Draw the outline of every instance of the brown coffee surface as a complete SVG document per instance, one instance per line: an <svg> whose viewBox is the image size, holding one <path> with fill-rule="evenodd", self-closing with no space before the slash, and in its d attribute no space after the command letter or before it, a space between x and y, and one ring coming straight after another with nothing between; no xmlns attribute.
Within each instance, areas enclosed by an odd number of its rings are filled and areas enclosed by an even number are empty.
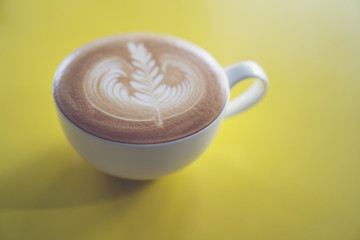
<svg viewBox="0 0 360 240"><path fill-rule="evenodd" d="M100 39L92 42L78 49L68 56L60 65L54 77L53 92L56 104L65 117L84 131L104 139L123 143L138 144L147 144L162 143L177 140L191 135L203 129L216 119L222 111L228 99L228 83L221 67L208 53L193 44L177 38L154 34L135 33L112 36Z"/></svg>

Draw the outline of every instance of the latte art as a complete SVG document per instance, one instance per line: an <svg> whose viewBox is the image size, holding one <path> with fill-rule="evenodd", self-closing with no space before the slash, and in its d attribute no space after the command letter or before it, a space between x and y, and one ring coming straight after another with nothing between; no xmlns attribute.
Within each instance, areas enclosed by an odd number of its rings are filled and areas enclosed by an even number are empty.
<svg viewBox="0 0 360 240"><path fill-rule="evenodd" d="M222 68L208 53L196 46L183 40L166 36L151 34L124 34L103 38L90 43L78 49L68 56L60 65L54 76L53 93L56 104L62 115L77 127L90 134L107 140L131 144L154 144L178 140L199 132L213 122L222 112L227 100L229 88L227 80Z"/></svg>
<svg viewBox="0 0 360 240"><path fill-rule="evenodd" d="M204 80L201 74L189 64L186 63L186 59L178 59L178 57L170 54L161 58L156 62L152 55L142 43L127 42L127 48L131 57L131 63L126 62L123 58L116 56L101 60L89 73L87 77L88 81L84 82L84 90L86 98L92 106L105 114L119 119L135 121L152 121L159 127L163 127L163 120L181 114L191 108L201 99L204 88ZM197 81L196 85L193 84Z"/></svg>

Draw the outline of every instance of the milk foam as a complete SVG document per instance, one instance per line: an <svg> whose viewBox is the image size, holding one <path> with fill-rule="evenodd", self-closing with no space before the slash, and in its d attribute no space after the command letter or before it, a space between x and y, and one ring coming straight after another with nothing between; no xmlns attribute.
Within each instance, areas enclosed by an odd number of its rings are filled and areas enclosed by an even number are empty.
<svg viewBox="0 0 360 240"><path fill-rule="evenodd" d="M131 57L131 62L129 63L122 58L117 56L109 57L98 62L88 73L88 81L84 81L84 89L86 98L92 106L105 114L115 118L132 121L153 121L159 126L163 126L163 120L181 114L189 109L201 99L204 87L203 88L204 81L202 75L196 72L191 65L187 64L185 59L181 59L177 56L168 55L160 61L156 62L152 55L142 43L127 42L127 47ZM172 84L169 84L169 78L174 78L168 72L169 67L176 69L181 73L183 78L173 79ZM176 107L176 112L172 111Z"/></svg>

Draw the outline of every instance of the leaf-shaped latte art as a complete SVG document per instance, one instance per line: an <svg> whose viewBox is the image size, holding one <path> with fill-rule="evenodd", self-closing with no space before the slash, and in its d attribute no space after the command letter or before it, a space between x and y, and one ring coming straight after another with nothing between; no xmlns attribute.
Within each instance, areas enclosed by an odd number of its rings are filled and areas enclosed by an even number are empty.
<svg viewBox="0 0 360 240"><path fill-rule="evenodd" d="M124 120L139 121L152 121L158 126L163 126L163 120L180 114L195 105L200 98L203 91L203 77L190 64L176 56L169 54L165 56L160 56L162 65L158 65L152 55L142 43L138 43L128 42L127 47L131 59L130 63L119 57L115 56L98 62L88 75L88 80L84 84L84 88L85 94L90 104L97 109L110 116Z"/></svg>

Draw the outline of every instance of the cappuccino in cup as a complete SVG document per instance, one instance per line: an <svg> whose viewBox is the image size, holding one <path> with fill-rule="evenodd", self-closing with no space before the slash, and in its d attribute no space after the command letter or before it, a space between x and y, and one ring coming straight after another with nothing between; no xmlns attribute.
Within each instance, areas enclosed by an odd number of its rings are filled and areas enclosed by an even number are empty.
<svg viewBox="0 0 360 240"><path fill-rule="evenodd" d="M106 37L89 43L79 48L65 58L56 71L53 82L53 95L59 119L66 136L73 147L88 162L105 173L124 178L141 180L158 178L174 172L188 165L204 152L215 136L224 118L234 115L252 106L264 96L268 82L266 75L259 65L251 61L240 62L223 69L209 53L192 43L175 37L146 33L131 33ZM242 94L229 102L230 88L245 78L255 78L254 83Z"/></svg>

